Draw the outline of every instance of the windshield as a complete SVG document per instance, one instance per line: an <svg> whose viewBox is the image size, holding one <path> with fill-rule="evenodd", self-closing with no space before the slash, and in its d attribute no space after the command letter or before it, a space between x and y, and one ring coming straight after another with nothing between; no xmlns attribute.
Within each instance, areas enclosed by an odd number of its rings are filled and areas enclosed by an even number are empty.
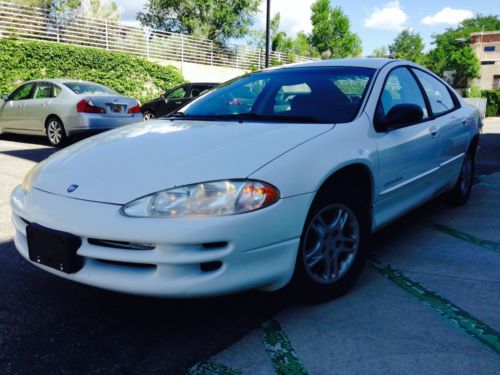
<svg viewBox="0 0 500 375"><path fill-rule="evenodd" d="M69 82L63 84L75 93L80 95L120 95L108 87L102 85L93 83L77 82Z"/></svg>
<svg viewBox="0 0 500 375"><path fill-rule="evenodd" d="M354 119L358 111L375 69L355 67L323 67L321 68L291 68L259 72L247 75L222 85L215 90L196 100L174 115L207 118L227 118L295 122L334 123L349 122Z"/></svg>

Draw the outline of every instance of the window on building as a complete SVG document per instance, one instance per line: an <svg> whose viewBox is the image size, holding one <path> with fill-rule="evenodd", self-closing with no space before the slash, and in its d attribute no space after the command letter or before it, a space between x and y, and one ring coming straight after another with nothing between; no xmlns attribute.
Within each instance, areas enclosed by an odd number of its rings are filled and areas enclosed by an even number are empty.
<svg viewBox="0 0 500 375"><path fill-rule="evenodd" d="M493 78L493 89L500 89L500 75L494 75Z"/></svg>
<svg viewBox="0 0 500 375"><path fill-rule="evenodd" d="M481 65L491 65L495 64L495 61L481 61Z"/></svg>
<svg viewBox="0 0 500 375"><path fill-rule="evenodd" d="M495 46L484 46L484 52L494 52L495 50Z"/></svg>

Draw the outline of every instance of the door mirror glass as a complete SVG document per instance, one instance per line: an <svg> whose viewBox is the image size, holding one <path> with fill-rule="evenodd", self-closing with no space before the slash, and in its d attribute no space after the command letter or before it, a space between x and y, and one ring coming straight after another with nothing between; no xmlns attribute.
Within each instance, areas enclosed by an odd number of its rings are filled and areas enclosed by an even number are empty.
<svg viewBox="0 0 500 375"><path fill-rule="evenodd" d="M407 126L408 125L420 122L423 118L424 114L422 109L419 105L413 104L397 104L391 108L387 115L382 119L382 124L386 130L392 130Z"/></svg>

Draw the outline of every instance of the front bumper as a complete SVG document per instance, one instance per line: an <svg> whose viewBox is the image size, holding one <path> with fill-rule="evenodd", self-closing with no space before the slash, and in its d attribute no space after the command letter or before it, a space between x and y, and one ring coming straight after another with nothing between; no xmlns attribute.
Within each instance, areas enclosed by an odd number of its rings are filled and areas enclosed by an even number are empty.
<svg viewBox="0 0 500 375"><path fill-rule="evenodd" d="M142 113L130 115L116 116L97 114L79 113L69 119L65 125L67 134L69 136L80 134L84 134L91 133L89 134L97 133L123 126L143 121L143 117Z"/></svg>
<svg viewBox="0 0 500 375"><path fill-rule="evenodd" d="M200 219L159 219L129 218L118 213L121 206L87 201L59 196L34 189L28 195L19 187L12 192L11 203L16 231L15 240L16 247L23 257L29 260L26 233L27 222L34 222L46 227L74 234L82 238L82 245L76 253L84 258L84 267L75 274L68 274L31 262L39 267L55 275L78 282L119 292L164 297L196 297L218 295L252 289L276 290L287 284L292 276L303 226L313 195L306 194L284 199L267 208L246 214ZM109 241L122 241L130 243L150 244L155 248L147 250L125 249L106 246ZM219 262L220 267L210 270L203 270L202 264L213 264ZM100 241L98 246L94 240Z"/></svg>

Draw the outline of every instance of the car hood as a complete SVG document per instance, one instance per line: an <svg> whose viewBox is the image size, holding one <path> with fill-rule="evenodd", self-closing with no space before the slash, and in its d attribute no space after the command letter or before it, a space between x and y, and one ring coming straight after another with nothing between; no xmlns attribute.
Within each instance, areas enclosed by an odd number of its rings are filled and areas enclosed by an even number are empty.
<svg viewBox="0 0 500 375"><path fill-rule="evenodd" d="M123 204L145 195L172 187L219 179L244 178L270 161L298 145L331 129L333 125L317 124L289 124L279 123L271 124L239 122L214 122L175 120L158 120L135 124L110 131L87 139L54 154L41 164L37 176L34 180L33 187L51 193L80 199L117 204ZM77 185L76 191L68 192L70 185Z"/></svg>

